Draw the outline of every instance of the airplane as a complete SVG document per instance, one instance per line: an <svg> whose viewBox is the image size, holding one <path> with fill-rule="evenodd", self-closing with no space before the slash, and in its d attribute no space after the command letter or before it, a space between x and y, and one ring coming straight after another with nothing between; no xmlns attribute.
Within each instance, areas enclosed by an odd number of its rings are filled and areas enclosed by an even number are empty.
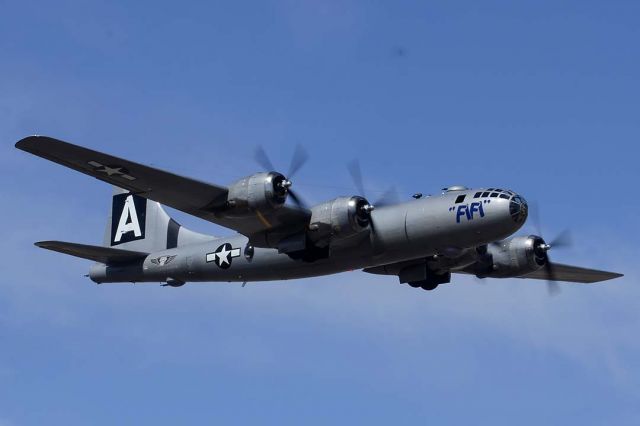
<svg viewBox="0 0 640 426"><path fill-rule="evenodd" d="M45 136L29 136L15 143L17 148L96 178L114 186L111 209L102 246L60 241L40 241L35 246L94 261L87 276L96 283L158 283L173 287L196 282L250 282L297 279L360 270L368 273L396 276L400 283L430 291L451 282L452 273L472 275L481 278L518 278L547 280L550 293L557 293L557 282L592 283L618 278L621 274L555 263L548 257L552 247L563 244L564 237L548 243L539 235L512 236L523 226L529 215L529 208L524 196L510 190L491 188L469 189L460 185L444 188L442 194L424 197L419 193L407 201L375 204L365 199L361 173L357 161L349 168L360 195L342 196L308 207L293 190L291 178L308 158L303 150L296 150L288 175L276 172L263 149L257 149L256 158L266 170L240 179L226 187L185 177ZM234 231L235 235L220 238L195 232L180 225L164 211L162 204Z"/></svg>

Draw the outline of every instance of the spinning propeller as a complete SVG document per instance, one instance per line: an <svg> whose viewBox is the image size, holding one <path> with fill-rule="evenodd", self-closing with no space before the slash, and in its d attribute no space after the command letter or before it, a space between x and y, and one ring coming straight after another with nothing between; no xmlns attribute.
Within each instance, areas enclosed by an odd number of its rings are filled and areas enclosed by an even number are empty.
<svg viewBox="0 0 640 426"><path fill-rule="evenodd" d="M293 176L297 173L308 160L308 155L304 147L298 144L296 147L291 160L288 172L285 178L274 182L274 187L281 191L283 195L287 195L298 207L307 209L306 204L291 188ZM275 171L276 169L262 146L257 146L254 156L255 161L267 171Z"/></svg>
<svg viewBox="0 0 640 426"><path fill-rule="evenodd" d="M370 213L374 210L376 206L382 206L392 204L398 200L397 192L393 186L389 188L372 204L367 200L364 186L360 164L358 160L356 159L348 163L347 167L355 186L360 194L364 198L363 202L358 204L357 214L360 219L368 221L373 231L375 227Z"/></svg>
<svg viewBox="0 0 640 426"><path fill-rule="evenodd" d="M552 296L559 294L560 288L555 276L555 272L549 256L549 251L553 248L566 248L572 246L572 239L569 230L564 230L548 243L541 238L534 248L535 255L544 259L544 268L548 276L547 285L548 292ZM542 235L539 212L536 204L534 204L530 210L532 214L533 223L538 235Z"/></svg>

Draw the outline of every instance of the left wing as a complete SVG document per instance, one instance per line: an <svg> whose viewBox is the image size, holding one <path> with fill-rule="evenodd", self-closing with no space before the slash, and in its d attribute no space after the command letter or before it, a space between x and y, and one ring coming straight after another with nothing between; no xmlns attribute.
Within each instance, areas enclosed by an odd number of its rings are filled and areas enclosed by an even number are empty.
<svg viewBox="0 0 640 426"><path fill-rule="evenodd" d="M238 217L226 216L223 207L226 203L228 192L227 188L182 176L51 138L43 136L29 136L16 143L17 148L65 166L141 196L230 229L250 237L265 231L284 230L294 232L304 228L310 217L310 212L305 209L285 205L273 211L258 212L254 215Z"/></svg>
<svg viewBox="0 0 640 426"><path fill-rule="evenodd" d="M551 274L544 268L520 277L518 278L526 278L553 281L551 280L557 281L579 283L594 283L608 280L624 276L623 274L579 267L564 264L552 263L551 266Z"/></svg>
<svg viewBox="0 0 640 426"><path fill-rule="evenodd" d="M561 264L553 263L551 274L544 268L522 276L510 278L522 278L578 283L594 283L608 280L624 276L622 274ZM364 269L364 272L385 275L397 275L401 277L404 270L417 265L426 264L426 259L417 259L413 260L378 266ZM473 271L466 268L464 269L452 269L450 273L458 273L468 275L474 275Z"/></svg>

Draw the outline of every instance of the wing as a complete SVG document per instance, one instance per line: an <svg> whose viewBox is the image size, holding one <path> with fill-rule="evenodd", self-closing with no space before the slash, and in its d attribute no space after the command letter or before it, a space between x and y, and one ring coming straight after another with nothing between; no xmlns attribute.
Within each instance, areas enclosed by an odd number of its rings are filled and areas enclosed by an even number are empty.
<svg viewBox="0 0 640 426"><path fill-rule="evenodd" d="M35 243L36 246L46 249L62 253L69 255L107 264L116 263L123 263L143 259L149 254L147 253L112 248L59 241L43 241Z"/></svg>
<svg viewBox="0 0 640 426"><path fill-rule="evenodd" d="M567 265L554 263L552 265L552 272L551 274L544 268L529 274L525 275L519 278L525 278L545 280L551 280L567 282L582 283L594 283L608 280L624 276L622 274Z"/></svg>
<svg viewBox="0 0 640 426"><path fill-rule="evenodd" d="M270 212L260 212L253 216L233 217L225 216L223 207L226 203L228 192L227 188L178 175L51 138L42 136L30 136L15 143L17 148L65 166L160 203L211 222L234 230L249 237L264 231L289 228L293 231L304 228L311 216L308 210L289 206L285 206Z"/></svg>
<svg viewBox="0 0 640 426"><path fill-rule="evenodd" d="M552 273L551 275L543 268L539 270L516 278L537 279L551 281L558 281L578 283L594 283L608 280L624 276L623 274L584 268L580 267L554 263L552 266ZM401 275L403 269L416 265L425 263L425 259L417 259L415 260L395 263L374 267L364 269L364 272L385 275ZM468 275L474 275L473 271L466 269L451 270L451 272Z"/></svg>

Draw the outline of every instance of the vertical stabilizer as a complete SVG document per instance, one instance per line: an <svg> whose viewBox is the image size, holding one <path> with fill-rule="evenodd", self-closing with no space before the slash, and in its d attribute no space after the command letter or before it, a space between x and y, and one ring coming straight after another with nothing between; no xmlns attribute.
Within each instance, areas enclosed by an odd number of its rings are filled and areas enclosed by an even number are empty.
<svg viewBox="0 0 640 426"><path fill-rule="evenodd" d="M173 248L184 245L202 242L214 239L214 237L190 231L180 225L168 215L159 203L149 200L120 188L114 187L114 191L111 206L111 213L108 219L104 240L104 246L143 252L153 252Z"/></svg>

